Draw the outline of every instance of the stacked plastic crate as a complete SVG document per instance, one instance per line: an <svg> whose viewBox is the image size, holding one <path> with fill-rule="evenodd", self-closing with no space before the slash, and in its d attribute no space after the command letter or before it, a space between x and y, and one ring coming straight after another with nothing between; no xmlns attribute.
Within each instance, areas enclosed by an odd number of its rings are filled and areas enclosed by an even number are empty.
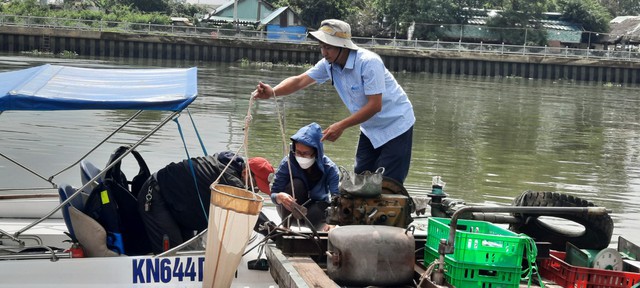
<svg viewBox="0 0 640 288"><path fill-rule="evenodd" d="M448 283L456 287L484 287L499 288L518 287L523 273L523 260L526 251L530 259L535 259L536 249L529 249L533 243L530 237L512 232L488 222L461 219L457 221L453 254L445 255L445 278ZM438 249L441 239L448 239L451 219L433 217L428 219L428 232L424 258L427 265L439 258Z"/></svg>

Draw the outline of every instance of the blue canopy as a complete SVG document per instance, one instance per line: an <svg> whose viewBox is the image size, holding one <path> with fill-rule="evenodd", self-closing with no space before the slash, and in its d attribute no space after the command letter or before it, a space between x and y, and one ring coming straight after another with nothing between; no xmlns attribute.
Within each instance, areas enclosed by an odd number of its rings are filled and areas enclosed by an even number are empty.
<svg viewBox="0 0 640 288"><path fill-rule="evenodd" d="M70 110L115 109L151 110L179 111L185 108L197 97L197 68L108 69L104 68L80 68L47 64L22 70L0 73L0 111L17 110Z"/></svg>

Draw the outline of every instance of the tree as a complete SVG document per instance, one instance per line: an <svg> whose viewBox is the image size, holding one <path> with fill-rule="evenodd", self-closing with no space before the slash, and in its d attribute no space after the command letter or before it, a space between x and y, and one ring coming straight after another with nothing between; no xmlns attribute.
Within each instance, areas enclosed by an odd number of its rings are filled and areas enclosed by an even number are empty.
<svg viewBox="0 0 640 288"><path fill-rule="evenodd" d="M282 0L275 2L279 6L289 6L298 14L306 26L314 28L319 27L322 20L329 19L339 19L344 20L363 7L363 2L366 0L357 0L353 1L345 0L326 0L322 1L312 0Z"/></svg>
<svg viewBox="0 0 640 288"><path fill-rule="evenodd" d="M139 11L144 12L171 12L169 0L115 0L122 4L131 7Z"/></svg>
<svg viewBox="0 0 640 288"><path fill-rule="evenodd" d="M43 6L39 4L36 0L20 0L16 1L11 1L5 6L4 11L11 14L18 15L46 16L48 10L48 6Z"/></svg>
<svg viewBox="0 0 640 288"><path fill-rule="evenodd" d="M346 22L347 22L351 25L352 33L355 36L365 37L376 36L380 36L383 30L381 13L372 1L365 1L363 4L363 8L353 13L346 18Z"/></svg>
<svg viewBox="0 0 640 288"><path fill-rule="evenodd" d="M415 22L415 30L413 34L413 38L427 39L434 40L439 37L440 32L437 28L444 23L456 23L456 13L462 12L454 2L464 2L468 0L450 0L446 1L438 0L377 0L373 2L378 8L382 16L384 26L388 36L397 36L399 38L404 38L411 24Z"/></svg>
<svg viewBox="0 0 640 288"><path fill-rule="evenodd" d="M119 4L117 1L118 0L91 0L92 3L98 8L103 11L108 11Z"/></svg>
<svg viewBox="0 0 640 288"><path fill-rule="evenodd" d="M538 20L543 19L542 14L550 8L555 6L554 2L549 2L545 0L503 0L501 1L493 1L492 5L499 5L503 11L497 16L490 18L487 24L494 33L500 35L500 41L506 43L520 45L525 44L543 45L547 43L545 30Z"/></svg>
<svg viewBox="0 0 640 288"><path fill-rule="evenodd" d="M580 23L586 31L599 32L609 32L609 23L611 16L605 7L601 5L595 0L564 0L559 3L563 12L562 19L569 22Z"/></svg>
<svg viewBox="0 0 640 288"><path fill-rule="evenodd" d="M607 9L611 15L615 16L640 15L640 3L636 0L599 0L598 3Z"/></svg>

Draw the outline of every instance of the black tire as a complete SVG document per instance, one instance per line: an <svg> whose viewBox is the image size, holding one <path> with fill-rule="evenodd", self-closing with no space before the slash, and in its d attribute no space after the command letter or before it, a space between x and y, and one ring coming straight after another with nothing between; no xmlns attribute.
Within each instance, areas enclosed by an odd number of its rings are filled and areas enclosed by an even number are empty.
<svg viewBox="0 0 640 288"><path fill-rule="evenodd" d="M414 220L411 216L411 213L415 213L415 204L412 198L409 193L403 185L403 184L396 180L385 176L383 176L382 185L382 189L381 194L397 194L405 196L408 198L407 203L409 207L407 212L406 219L406 224L402 226L405 227Z"/></svg>
<svg viewBox="0 0 640 288"><path fill-rule="evenodd" d="M382 184L382 194L398 194L410 197L409 193L403 185L403 184L396 180L395 179L384 176L383 175Z"/></svg>
<svg viewBox="0 0 640 288"><path fill-rule="evenodd" d="M520 223L510 225L509 229L514 232L519 233L523 233L531 237L538 242L550 242L552 250L566 251L566 242L570 242L574 245L581 249L605 249L610 243L613 231L613 222L609 214L599 215L575 214L530 214L514 213L513 216L521 218ZM513 205L518 206L547 207L595 207L594 203L574 196L553 192L539 192L530 190L524 192L519 196L514 199ZM584 227L584 231L576 231L568 230L557 225L552 225L539 219L540 216L559 218L565 219L579 224Z"/></svg>

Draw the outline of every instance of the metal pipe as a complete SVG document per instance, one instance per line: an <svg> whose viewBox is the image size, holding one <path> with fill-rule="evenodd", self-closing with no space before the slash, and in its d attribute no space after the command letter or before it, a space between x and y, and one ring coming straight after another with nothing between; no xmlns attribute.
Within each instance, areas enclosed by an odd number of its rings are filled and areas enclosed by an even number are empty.
<svg viewBox="0 0 640 288"><path fill-rule="evenodd" d="M72 258L70 252L54 252L50 249L46 249L51 251L49 253L35 254L14 254L0 255L0 260L17 260L40 259L50 259L53 263L60 259L68 259Z"/></svg>
<svg viewBox="0 0 640 288"><path fill-rule="evenodd" d="M174 256L176 255L178 251L182 250L182 249L191 245L197 243L197 241L201 241L202 237L207 233L208 229L204 229L204 230L188 240L182 243L175 247L161 253L155 256L156 257L160 258L161 257L165 257Z"/></svg>
<svg viewBox="0 0 640 288"><path fill-rule="evenodd" d="M458 210L452 215L450 223L450 229L447 242L444 247L440 247L445 254L451 254L454 252L455 236L458 218L464 213L473 212L490 212L513 213L527 213L550 214L581 214L603 215L612 211L603 207L533 207L511 206L465 206Z"/></svg>
<svg viewBox="0 0 640 288"><path fill-rule="evenodd" d="M493 213L475 212L476 213L472 213L472 215L471 219L481 221L485 221L493 223L506 224L517 224L522 222L521 218L510 215Z"/></svg>
<svg viewBox="0 0 640 288"><path fill-rule="evenodd" d="M176 116L180 114L180 111L174 111L168 116L164 119L151 130L136 142L129 147L123 154L108 165L99 173L79 188L75 192L44 216L19 230L13 236L18 237L23 233L28 230L52 216L56 212L69 203L74 198L81 194L81 191L88 187L88 186L92 185L92 182L96 181L101 177L106 174L106 172L114 166L150 137L157 131L170 121Z"/></svg>

